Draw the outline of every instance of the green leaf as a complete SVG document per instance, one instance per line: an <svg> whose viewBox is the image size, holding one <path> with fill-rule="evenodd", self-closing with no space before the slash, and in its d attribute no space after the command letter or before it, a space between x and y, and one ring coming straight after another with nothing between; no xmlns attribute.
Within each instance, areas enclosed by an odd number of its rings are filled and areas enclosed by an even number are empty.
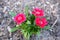
<svg viewBox="0 0 60 40"><path fill-rule="evenodd" d="M31 24L34 24L35 17L36 16L32 15L30 17Z"/></svg>
<svg viewBox="0 0 60 40"><path fill-rule="evenodd" d="M37 32L37 36L39 37L40 36L40 32Z"/></svg>
<svg viewBox="0 0 60 40"><path fill-rule="evenodd" d="M29 40L30 36L28 32L26 34L26 40Z"/></svg>
<svg viewBox="0 0 60 40"><path fill-rule="evenodd" d="M10 11L9 14L13 17L17 14L12 11Z"/></svg>
<svg viewBox="0 0 60 40"><path fill-rule="evenodd" d="M20 28L16 27L13 27L15 28L12 28L10 32L14 32L18 30Z"/></svg>
<svg viewBox="0 0 60 40"><path fill-rule="evenodd" d="M27 36L27 32L25 32L24 35L25 39Z"/></svg>
<svg viewBox="0 0 60 40"><path fill-rule="evenodd" d="M26 39L27 40L29 40L30 36L29 32L28 32L24 30L23 31L21 30L22 33Z"/></svg>
<svg viewBox="0 0 60 40"><path fill-rule="evenodd" d="M50 20L50 17L45 18L48 20Z"/></svg>
<svg viewBox="0 0 60 40"><path fill-rule="evenodd" d="M27 17L28 17L28 13L29 7L27 6L25 6L25 12Z"/></svg>
<svg viewBox="0 0 60 40"><path fill-rule="evenodd" d="M50 25L49 25L44 28L45 29L47 30L50 29Z"/></svg>
<svg viewBox="0 0 60 40"><path fill-rule="evenodd" d="M28 19L26 23L27 24L31 24L31 23Z"/></svg>

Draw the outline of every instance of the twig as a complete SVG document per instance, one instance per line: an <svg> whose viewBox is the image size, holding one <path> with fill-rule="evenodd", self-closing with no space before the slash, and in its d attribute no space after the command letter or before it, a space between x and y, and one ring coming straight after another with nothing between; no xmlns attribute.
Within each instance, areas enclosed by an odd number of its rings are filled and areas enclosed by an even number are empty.
<svg viewBox="0 0 60 40"><path fill-rule="evenodd" d="M57 22L59 17L57 15L57 18L51 27L53 28L54 26Z"/></svg>

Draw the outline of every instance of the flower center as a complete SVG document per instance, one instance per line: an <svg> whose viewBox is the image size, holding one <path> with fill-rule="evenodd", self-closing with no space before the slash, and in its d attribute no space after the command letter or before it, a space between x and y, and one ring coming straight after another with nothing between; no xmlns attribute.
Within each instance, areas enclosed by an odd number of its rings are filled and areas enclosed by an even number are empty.
<svg viewBox="0 0 60 40"><path fill-rule="evenodd" d="M38 14L40 14L40 12L35 12Z"/></svg>
<svg viewBox="0 0 60 40"><path fill-rule="evenodd" d="M22 18L23 17L18 17L18 20L21 20Z"/></svg>
<svg viewBox="0 0 60 40"><path fill-rule="evenodd" d="M43 24L42 20L40 23L41 24Z"/></svg>

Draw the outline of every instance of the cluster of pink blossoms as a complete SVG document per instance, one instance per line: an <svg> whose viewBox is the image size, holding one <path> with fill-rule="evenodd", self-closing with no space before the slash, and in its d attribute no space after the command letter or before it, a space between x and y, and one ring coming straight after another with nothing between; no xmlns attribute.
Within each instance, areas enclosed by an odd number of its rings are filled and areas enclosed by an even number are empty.
<svg viewBox="0 0 60 40"><path fill-rule="evenodd" d="M46 19L47 18L42 18L40 17L44 16L44 10L38 8L34 8L32 12L32 14L36 17L35 20L35 24L41 28L44 28L48 23ZM26 21L27 19L26 20L26 15L24 13L21 13L17 14L14 18L14 20L18 25Z"/></svg>

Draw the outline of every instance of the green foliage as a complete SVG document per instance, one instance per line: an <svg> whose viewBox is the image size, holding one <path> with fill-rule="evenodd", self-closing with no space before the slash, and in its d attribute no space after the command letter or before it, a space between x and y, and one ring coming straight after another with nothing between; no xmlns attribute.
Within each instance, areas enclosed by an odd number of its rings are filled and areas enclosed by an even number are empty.
<svg viewBox="0 0 60 40"><path fill-rule="evenodd" d="M29 38L32 34L36 34L40 32L40 27L36 26L37 25L27 24L24 23L20 25L21 27L21 31L25 38L27 37L29 40Z"/></svg>
<svg viewBox="0 0 60 40"><path fill-rule="evenodd" d="M10 11L9 14L13 17L16 15L13 11Z"/></svg>

